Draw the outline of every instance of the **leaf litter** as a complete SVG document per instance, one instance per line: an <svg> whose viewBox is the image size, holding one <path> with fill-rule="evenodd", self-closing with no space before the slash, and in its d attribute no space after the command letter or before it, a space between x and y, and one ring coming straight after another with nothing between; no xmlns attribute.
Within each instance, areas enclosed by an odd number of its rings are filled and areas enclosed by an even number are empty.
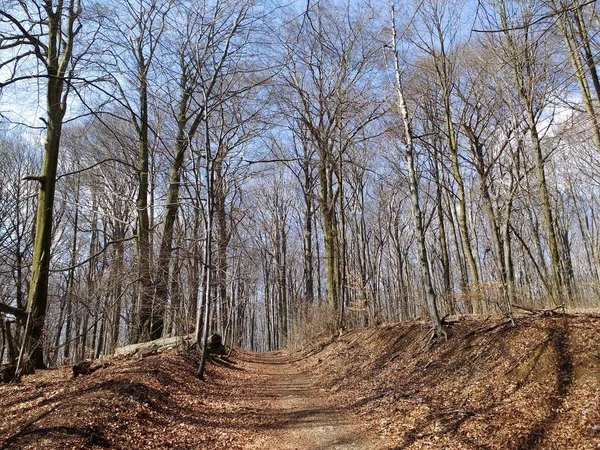
<svg viewBox="0 0 600 450"><path fill-rule="evenodd" d="M9 449L328 449L600 449L600 320L592 317L571 317L565 330L561 318L520 318L514 327L500 319L479 320L464 318L448 326L449 341L427 345L429 329L425 322L409 322L359 329L326 339L303 351L260 353L235 350L228 361L217 359L208 365L205 383L195 377L196 363L173 351L144 358L114 358L109 366L72 380L70 366L38 372L14 384L0 385L0 448Z"/></svg>

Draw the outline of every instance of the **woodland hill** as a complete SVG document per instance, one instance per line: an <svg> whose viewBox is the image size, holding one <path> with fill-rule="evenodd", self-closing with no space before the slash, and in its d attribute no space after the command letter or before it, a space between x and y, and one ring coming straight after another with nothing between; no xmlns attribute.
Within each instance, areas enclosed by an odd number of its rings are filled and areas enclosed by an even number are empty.
<svg viewBox="0 0 600 450"><path fill-rule="evenodd" d="M267 351L310 342L317 333L428 317L439 340L447 334L442 318L447 315L514 315L523 309L597 308L600 300L600 145L598 56L600 23L597 2L577 0L386 1L334 0L280 2L276 0L6 0L0 4L0 360L17 365L22 373L112 353L117 347L159 338L193 334L201 341L216 332L226 344L254 351Z"/></svg>
<svg viewBox="0 0 600 450"><path fill-rule="evenodd" d="M600 82L597 65L600 42L600 16L597 1L577 0L1 0L0 5L0 365L9 384L0 386L0 434L2 448L105 448L258 449L315 448L587 449L600 447L598 318L568 315L576 311L596 311L600 303ZM190 335L190 345L170 352L102 360L121 346ZM215 333L223 337L217 348L236 348L230 359L207 360L208 338Z"/></svg>
<svg viewBox="0 0 600 450"><path fill-rule="evenodd" d="M422 322L399 323L354 330L322 340L301 351L261 353L235 350L228 360L216 359L207 366L207 382L196 379L196 365L175 351L141 357L119 357L87 376L71 379L71 367L63 367L26 376L17 384L0 385L0 444L3 449L65 448L182 449L365 449L429 449L433 448L514 450L519 449L593 449L600 445L600 320L589 316L569 317L567 329L562 318L520 318L514 326L502 319L452 321L448 326L448 342L431 343L429 325Z"/></svg>

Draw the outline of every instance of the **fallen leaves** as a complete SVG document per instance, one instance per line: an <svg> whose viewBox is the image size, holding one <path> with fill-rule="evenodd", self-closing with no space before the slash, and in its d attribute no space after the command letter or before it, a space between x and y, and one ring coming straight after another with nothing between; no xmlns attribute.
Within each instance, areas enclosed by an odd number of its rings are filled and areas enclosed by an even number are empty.
<svg viewBox="0 0 600 450"><path fill-rule="evenodd" d="M521 319L514 328L501 323L464 320L450 326L451 339L427 351L420 351L428 325L414 322L351 331L311 352L259 354L237 351L232 354L233 364L209 364L205 383L195 379L195 366L172 351L142 359L123 358L89 375L72 380L70 367L41 371L13 385L0 385L0 447L8 449L101 449L260 449L317 448L316 441L322 443L320 448L487 449L563 448L576 449L600 449L600 357L600 319L575 317L566 336L557 335L562 321L552 318ZM368 437L372 446L352 446ZM344 432L336 439L336 429Z"/></svg>

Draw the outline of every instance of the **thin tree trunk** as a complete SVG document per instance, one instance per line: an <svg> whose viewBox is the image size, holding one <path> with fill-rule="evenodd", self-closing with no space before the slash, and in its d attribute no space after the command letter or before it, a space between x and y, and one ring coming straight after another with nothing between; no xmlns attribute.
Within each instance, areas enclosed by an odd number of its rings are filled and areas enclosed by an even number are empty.
<svg viewBox="0 0 600 450"><path fill-rule="evenodd" d="M213 190L214 182L214 173L213 160L211 148L210 131L207 113L204 109L206 165L205 168L206 186L207 192L206 202L207 206L206 211L205 255L204 260L204 264L206 272L206 278L204 290L204 319L202 337L201 359L197 375L199 379L203 380L205 366L208 355L208 338L210 327L210 320L212 289L212 275L213 271L212 256L212 241L214 206L214 194ZM206 105L206 95L204 101ZM199 335L197 330L196 335Z"/></svg>
<svg viewBox="0 0 600 450"><path fill-rule="evenodd" d="M65 335L65 339L63 351L63 359L68 359L70 354L71 345L73 305L73 301L74 293L73 294L74 284L75 268L77 257L77 244L79 220L80 181L82 177L78 176L77 182L74 219L73 224L73 237L71 249L70 268L67 276L66 299L67 303Z"/></svg>
<svg viewBox="0 0 600 450"><path fill-rule="evenodd" d="M446 337L446 333L443 328L438 309L436 295L434 290L430 271L426 245L425 233L419 201L419 182L415 165L415 159L413 143L413 134L407 107L404 97L401 81L401 75L397 45L396 27L394 13L394 7L393 4L391 9L392 17L392 34L396 82L396 86L398 98L398 107L401 119L403 123L403 132L405 147L404 159L408 170L410 196L411 200L413 222L417 238L418 254L421 276L426 294L427 301L427 305L434 329L434 333L437 338Z"/></svg>
<svg viewBox="0 0 600 450"><path fill-rule="evenodd" d="M452 291L450 265L450 259L448 251L446 231L445 227L444 210L442 200L443 188L440 177L439 158L441 156L437 145L434 145L434 179L436 186L436 205L438 221L441 255L443 286L444 295L446 298L448 304L450 304L450 299L452 295Z"/></svg>
<svg viewBox="0 0 600 450"><path fill-rule="evenodd" d="M305 283L304 290L304 296L306 301L311 302L314 300L314 286L313 251L312 247L313 233L313 212L312 208L313 204L312 193L312 178L310 174L310 169L308 165L308 161L305 161L303 168L304 176L304 200L305 204L304 237L304 278Z"/></svg>

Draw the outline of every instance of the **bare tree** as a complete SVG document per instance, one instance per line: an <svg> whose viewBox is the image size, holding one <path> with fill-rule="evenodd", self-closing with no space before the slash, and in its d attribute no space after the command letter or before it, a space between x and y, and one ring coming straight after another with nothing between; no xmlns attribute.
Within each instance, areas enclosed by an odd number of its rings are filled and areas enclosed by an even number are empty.
<svg viewBox="0 0 600 450"><path fill-rule="evenodd" d="M12 84L30 79L44 80L46 101L46 116L43 120L46 126L44 157L40 174L29 178L39 183L38 202L32 273L27 303L28 316L23 345L20 352L19 369L28 370L45 367L42 343L47 304L55 188L61 136L74 69L80 56L74 54L74 48L82 27L80 20L83 8L78 0L67 1L22 2L7 9L0 9L2 28L0 39L0 51L8 57L2 58L1 68L8 70L9 78L0 82L0 90ZM21 68L31 69L23 73Z"/></svg>
<svg viewBox="0 0 600 450"><path fill-rule="evenodd" d="M371 97L373 68L380 50L370 37L366 17L360 13L354 15L348 10L337 10L345 19L337 20L334 16L336 7L327 8L321 3L314 11L306 11L306 27L291 31L287 44L288 63L282 75L281 87L290 94L281 100L281 108L284 114L293 116L304 130L317 152L318 196L323 232L326 288L327 301L338 317L338 326L342 327L345 270L343 217L340 208L343 203L343 169L344 153L364 129L381 114L381 104Z"/></svg>
<svg viewBox="0 0 600 450"><path fill-rule="evenodd" d="M137 204L137 227L138 280L139 284L137 309L138 313L137 326L134 340L138 341L150 335L151 329L153 293L152 270L151 224L148 200L149 194L150 151L152 134L150 110L150 97L152 93L152 76L158 54L158 48L166 27L166 16L172 6L170 1L140 0L124 0L102 10L105 19L100 38L100 43L104 48L102 60L98 62L104 70L110 71L107 75L111 78L115 91L112 96L118 103L120 111L124 111L125 117L134 127L137 138L138 161L137 166L138 183Z"/></svg>
<svg viewBox="0 0 600 450"><path fill-rule="evenodd" d="M551 263L551 270L552 300L554 305L564 305L562 286L561 265L554 218L545 169L545 160L540 132L539 122L543 109L547 104L550 88L547 83L552 75L551 70L548 66L550 59L546 52L546 42L533 23L536 4L520 4L511 5L502 1L494 5L498 16L503 38L503 45L500 49L504 53L513 76L513 82L522 105L530 136L530 141L535 163L541 207L543 213ZM516 18L520 19L523 24L519 29L511 30L511 20Z"/></svg>
<svg viewBox="0 0 600 450"><path fill-rule="evenodd" d="M247 36L250 29L251 18L249 14L252 3L246 2L234 6L226 2L218 2L212 6L206 4L195 12L197 5L180 5L178 9L191 18L183 32L176 33L176 41L179 46L176 52L179 60L179 97L177 101L176 119L177 127L174 156L170 175L165 208L163 231L157 265L155 307L153 313L151 338L159 338L163 331L163 318L168 295L168 284L174 225L177 216L180 182L185 160L186 151L205 118L205 109L210 108L236 94L234 92L223 90L224 80L234 76L241 52L248 40ZM237 85L236 89L247 90L247 86Z"/></svg>
<svg viewBox="0 0 600 450"><path fill-rule="evenodd" d="M402 131L405 163L407 168L409 181L409 189L412 206L413 225L417 238L418 252L420 271L426 295L429 313L433 324L434 334L437 338L446 337L437 307L437 300L431 276L429 260L426 246L425 231L419 197L419 181L416 169L416 157L413 142L414 137L409 114L403 91L402 78L402 73L398 48L398 40L395 17L395 9L393 4L391 10L392 32L392 46L396 87L398 99L397 107L403 127Z"/></svg>
<svg viewBox="0 0 600 450"><path fill-rule="evenodd" d="M451 101L456 85L456 48L460 24L460 5L434 0L425 1L419 10L424 30L416 35L415 43L431 58L440 94L439 99L443 106L443 117L453 176L456 183L459 208L459 226L463 249L471 277L475 293L471 296L473 313L480 314L481 307L479 303L478 286L480 279L479 271L473 253L467 217L467 203L465 189L465 184L461 171L459 160L459 147L458 136L454 123L454 117Z"/></svg>

